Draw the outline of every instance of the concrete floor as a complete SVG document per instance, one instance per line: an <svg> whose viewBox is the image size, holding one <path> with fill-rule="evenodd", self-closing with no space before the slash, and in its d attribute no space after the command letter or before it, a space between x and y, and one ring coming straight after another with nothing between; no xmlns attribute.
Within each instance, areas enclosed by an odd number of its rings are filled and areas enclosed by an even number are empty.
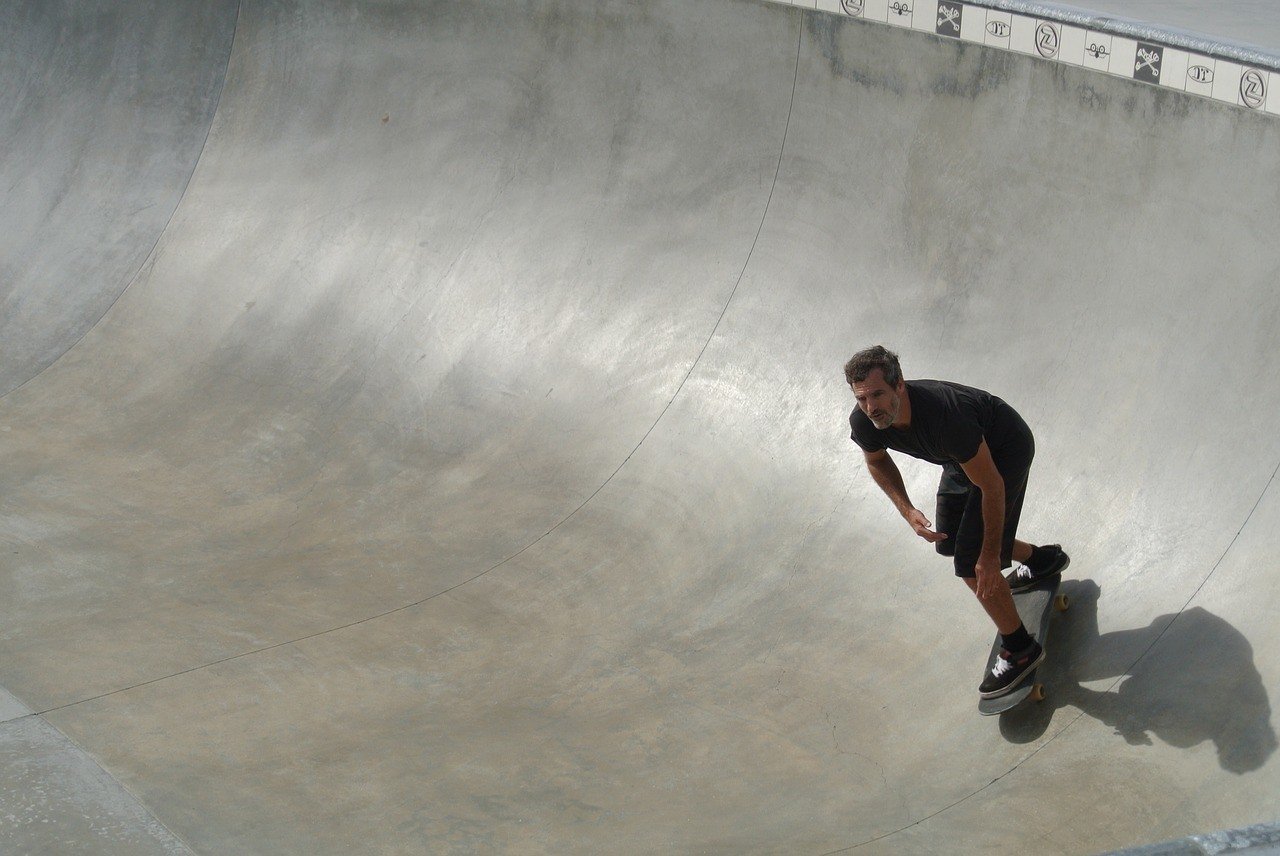
<svg viewBox="0 0 1280 856"><path fill-rule="evenodd" d="M87 44L78 75L63 80L58 50L6 51L0 140L24 140L21 170L7 159L1 235L25 227L32 237L4 245L6 382L0 417L0 851L23 853L1088 853L1276 818L1280 778L1271 701L1280 683L1280 491L1278 487L1280 122L1236 108L1062 66L783 6L723 0L345 2L139 3L109 44L75 25L88 7L30 1L0 10L0 31L48 45ZM1073 607L1052 638L1048 701L996 719L978 717L975 693L992 628L948 566L895 517L848 439L844 359L876 341L896 347L910 377L944 377L991 389L1021 410L1038 439L1023 536L1067 545ZM168 62L187 70L152 114L121 116ZM937 470L903 463L911 495L929 510ZM103 207L96 170L147 201ZM42 148L31 116L61 130ZM23 175L62 174L62 193Z"/></svg>

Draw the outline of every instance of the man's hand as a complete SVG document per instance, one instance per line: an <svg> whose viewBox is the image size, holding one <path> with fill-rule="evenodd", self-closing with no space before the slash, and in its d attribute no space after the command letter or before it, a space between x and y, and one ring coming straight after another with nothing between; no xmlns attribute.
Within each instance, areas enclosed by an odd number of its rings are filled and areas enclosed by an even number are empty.
<svg viewBox="0 0 1280 856"><path fill-rule="evenodd" d="M912 508L904 517L920 537L931 543L937 543L944 540L948 537L945 533L934 532L931 528L933 523L918 509Z"/></svg>
<svg viewBox="0 0 1280 856"><path fill-rule="evenodd" d="M975 567L977 587L976 592L979 598L984 600L995 596L1003 580L999 557L991 557L984 555L978 559Z"/></svg>

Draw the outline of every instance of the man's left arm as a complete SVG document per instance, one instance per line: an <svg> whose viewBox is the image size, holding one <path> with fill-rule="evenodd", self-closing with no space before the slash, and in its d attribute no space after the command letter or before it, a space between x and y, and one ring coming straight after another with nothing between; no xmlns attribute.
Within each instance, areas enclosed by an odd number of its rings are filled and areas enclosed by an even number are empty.
<svg viewBox="0 0 1280 856"><path fill-rule="evenodd" d="M1001 575L1001 558L1004 522L1005 500L1005 485L991 455L985 439L980 442L977 453L968 461L960 464L966 475L982 494L981 504L984 529L982 548L976 569L978 596L984 598L994 594L997 581Z"/></svg>

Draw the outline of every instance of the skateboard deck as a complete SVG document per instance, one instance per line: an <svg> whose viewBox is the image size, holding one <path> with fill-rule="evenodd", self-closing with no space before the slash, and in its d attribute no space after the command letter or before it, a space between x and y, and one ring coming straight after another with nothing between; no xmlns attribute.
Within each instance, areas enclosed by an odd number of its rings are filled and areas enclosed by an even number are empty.
<svg viewBox="0 0 1280 856"><path fill-rule="evenodd" d="M1067 596L1059 593L1061 577L1057 576L1013 595L1016 608L1028 632L1044 647L1048 650L1047 639L1051 612L1067 610L1069 603ZM1044 686L1037 682L1038 667L1011 692L995 698L979 698L978 711L987 716L999 714L1011 709L1029 698L1038 702L1045 698ZM982 678L986 677L993 667L1001 647L998 633L987 658Z"/></svg>

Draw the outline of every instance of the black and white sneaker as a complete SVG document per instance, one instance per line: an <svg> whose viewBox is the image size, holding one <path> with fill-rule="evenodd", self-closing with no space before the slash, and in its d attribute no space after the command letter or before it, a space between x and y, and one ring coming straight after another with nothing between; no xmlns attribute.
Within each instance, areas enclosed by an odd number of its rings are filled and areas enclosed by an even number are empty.
<svg viewBox="0 0 1280 856"><path fill-rule="evenodd" d="M1020 564L1005 577L1012 592L1016 593L1033 587L1039 583L1060 575L1070 563L1070 558L1062 549L1060 545L1055 544L1039 548L1049 552L1049 559L1041 570L1034 570L1025 564Z"/></svg>
<svg viewBox="0 0 1280 856"><path fill-rule="evenodd" d="M1045 651L1040 644L1033 642L1030 647L1017 654L1002 650L997 657L992 669L979 687L980 697L986 699L999 697L1013 691L1045 658Z"/></svg>

